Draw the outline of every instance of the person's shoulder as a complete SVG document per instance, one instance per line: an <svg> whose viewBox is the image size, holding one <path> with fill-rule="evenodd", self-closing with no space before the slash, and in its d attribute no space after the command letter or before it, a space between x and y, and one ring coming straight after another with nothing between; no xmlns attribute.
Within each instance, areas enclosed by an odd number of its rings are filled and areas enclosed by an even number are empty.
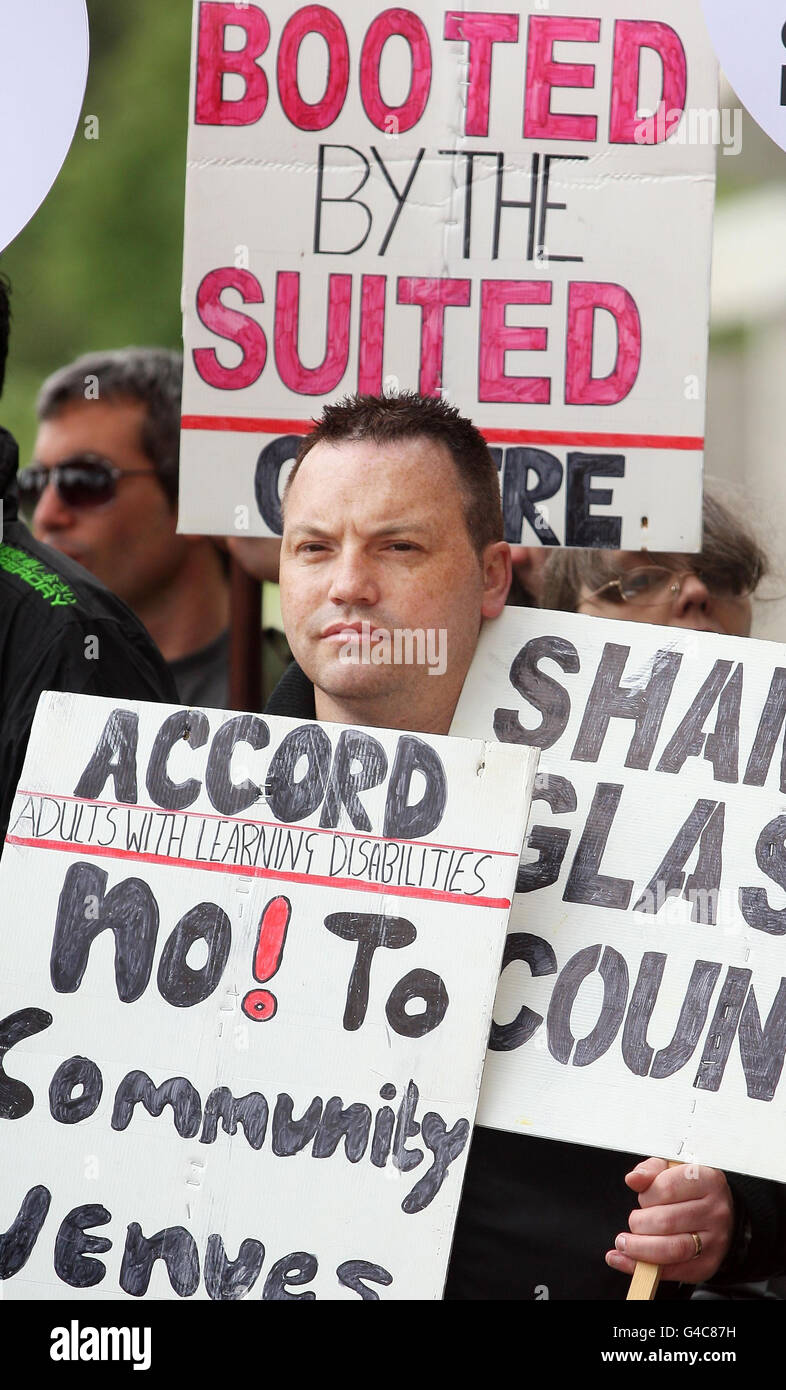
<svg viewBox="0 0 786 1390"><path fill-rule="evenodd" d="M70 557L35 539L23 522L14 519L6 528L0 546L0 580L11 586L17 594L54 618L78 615L125 622L138 623L130 609L99 580Z"/></svg>
<svg viewBox="0 0 786 1390"><path fill-rule="evenodd" d="M67 689L75 692L177 702L176 690L166 663L140 621L119 598L70 558L35 540L23 524L15 521L7 527L0 546L0 651L4 652L8 677L12 670L22 686L41 679L50 683L39 688Z"/></svg>
<svg viewBox="0 0 786 1390"><path fill-rule="evenodd" d="M65 559L49 548L38 544L20 523L14 522L5 528L0 545L0 589L3 594L3 607L7 615L15 603L29 606L31 616L38 613L41 623L57 627L59 619L64 619L80 604L79 583L60 562Z"/></svg>
<svg viewBox="0 0 786 1390"><path fill-rule="evenodd" d="M292 660L273 691L265 707L265 714L278 715L301 719L316 719L314 686L296 662Z"/></svg>

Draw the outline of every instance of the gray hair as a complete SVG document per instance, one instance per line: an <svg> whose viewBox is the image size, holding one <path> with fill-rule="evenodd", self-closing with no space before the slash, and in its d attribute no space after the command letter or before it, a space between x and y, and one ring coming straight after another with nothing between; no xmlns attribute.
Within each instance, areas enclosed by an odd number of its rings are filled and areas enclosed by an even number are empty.
<svg viewBox="0 0 786 1390"><path fill-rule="evenodd" d="M178 488L180 416L182 383L182 356L177 352L159 348L127 348L82 355L72 363L56 371L45 380L38 394L36 409L38 421L45 421L54 417L68 404L92 399L138 401L147 406L141 434L141 447L154 466L167 496L173 505L177 502ZM89 394L90 378L94 379L97 389L94 395Z"/></svg>
<svg viewBox="0 0 786 1390"><path fill-rule="evenodd" d="M733 593L752 595L770 568L767 554L750 527L742 521L734 507L723 503L715 490L709 490L706 481L703 502L703 540L699 555L640 551L641 563L676 568L693 569L703 577L731 586ZM577 612L583 587L592 592L621 575L620 556L626 552L584 549L559 549L550 554L546 566L541 607L570 612Z"/></svg>

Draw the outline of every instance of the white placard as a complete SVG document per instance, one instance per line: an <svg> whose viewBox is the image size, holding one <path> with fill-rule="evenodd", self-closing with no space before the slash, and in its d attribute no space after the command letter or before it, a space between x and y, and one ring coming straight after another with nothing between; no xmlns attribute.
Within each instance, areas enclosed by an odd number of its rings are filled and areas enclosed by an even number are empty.
<svg viewBox="0 0 786 1390"><path fill-rule="evenodd" d="M88 71L89 47L88 18L84 0L27 0L26 4L7 3L0 8L0 165L3 193L0 203L0 251L8 246L35 213L56 180L70 146L82 106Z"/></svg>
<svg viewBox="0 0 786 1390"><path fill-rule="evenodd" d="M185 369L180 526L185 532L280 534L280 492L289 461L323 405L349 392L407 388L443 394L474 419L498 454L507 538L515 542L691 551L701 548L701 486L715 153L711 125L695 118L717 107L717 69L697 0L655 0L642 19L638 4L577 0L557 15L534 0L512 13L481 2L469 13L427 0L414 10L339 3L296 10L282 0L260 4L195 3L184 279Z"/></svg>
<svg viewBox="0 0 786 1390"><path fill-rule="evenodd" d="M784 1056L786 1048L786 802L784 648L773 643L562 613L509 609L483 632L451 731L520 741L543 749L514 909L477 1120L490 1127L715 1166L781 1180L786 1179Z"/></svg>
<svg viewBox="0 0 786 1390"><path fill-rule="evenodd" d="M439 1298L444 1280L536 759L523 751L438 738L49 693L41 699L0 865L3 955L0 1007L0 1274L5 1298Z"/></svg>
<svg viewBox="0 0 786 1390"><path fill-rule="evenodd" d="M736 94L768 136L786 150L786 12L781 0L759 0L743 6L735 0L702 0L704 14L711 39L721 64Z"/></svg>

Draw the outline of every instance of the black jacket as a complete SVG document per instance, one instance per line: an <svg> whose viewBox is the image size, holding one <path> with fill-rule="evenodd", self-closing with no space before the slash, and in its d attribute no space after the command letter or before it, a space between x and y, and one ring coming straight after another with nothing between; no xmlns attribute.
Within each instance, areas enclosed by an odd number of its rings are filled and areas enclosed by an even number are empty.
<svg viewBox="0 0 786 1390"><path fill-rule="evenodd" d="M637 1195L625 1186L624 1177L644 1156L495 1131L476 1125L468 1159L445 1292L446 1299L491 1300L626 1299L630 1279L606 1266L604 1256L613 1246L616 1235L627 1230L631 1211L637 1206ZM778 1183L727 1172L735 1207L735 1231L729 1256L710 1286L719 1292L741 1282L767 1279L786 1270L786 1189ZM303 672L294 662L279 682L265 712L301 719L315 718L314 689ZM694 1286L661 1283L658 1298L689 1298Z"/></svg>
<svg viewBox="0 0 786 1390"><path fill-rule="evenodd" d="M16 482L18 451L12 436L0 428L0 499L2 503L2 535L0 539L0 848L5 835L12 800L21 772L30 728L41 691L48 690L177 703L176 689L166 664L141 623L123 603L77 563L36 541L18 517Z"/></svg>

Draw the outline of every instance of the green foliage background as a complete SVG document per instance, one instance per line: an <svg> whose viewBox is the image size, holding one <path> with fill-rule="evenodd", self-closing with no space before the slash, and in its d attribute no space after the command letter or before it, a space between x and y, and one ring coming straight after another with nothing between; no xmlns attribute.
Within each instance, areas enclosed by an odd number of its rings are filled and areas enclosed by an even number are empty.
<svg viewBox="0 0 786 1390"><path fill-rule="evenodd" d="M41 208L0 260L12 283L13 322L7 381L0 410L0 419L19 439L22 464L28 460L35 432L34 398L42 379L81 351L141 344L181 347L180 295L192 0L86 0L90 19L91 61L83 113L61 175ZM98 139L86 139L88 116L98 117Z"/></svg>

